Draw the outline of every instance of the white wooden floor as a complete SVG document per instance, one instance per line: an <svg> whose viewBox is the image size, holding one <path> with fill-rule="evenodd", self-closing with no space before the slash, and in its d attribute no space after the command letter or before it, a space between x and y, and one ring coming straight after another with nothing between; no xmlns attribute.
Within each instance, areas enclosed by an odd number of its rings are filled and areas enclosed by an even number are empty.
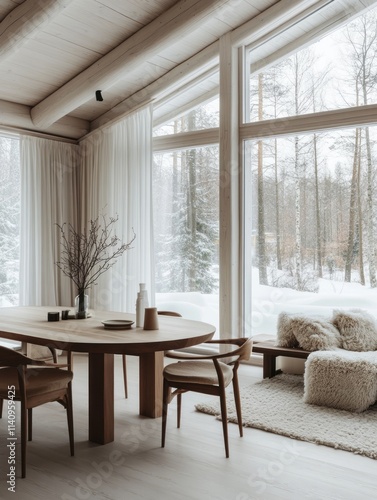
<svg viewBox="0 0 377 500"><path fill-rule="evenodd" d="M43 500L101 499L112 500L154 499L159 500L199 499L246 500L276 500L315 499L364 500L377 498L377 461L330 448L297 441L250 428L245 429L243 438L239 438L235 424L229 424L230 436L230 459L224 457L221 423L211 416L194 411L194 403L207 397L188 393L183 398L182 428L175 429L175 403L170 407L166 448L160 449L160 420L138 417L138 358L128 357L129 399L124 400L121 372L121 357L116 355L115 421L117 434L113 443L101 447L87 441L87 357L75 354L74 409L76 456L69 457L68 437L64 410L56 403L34 410L33 442L28 445L27 479L16 478L16 494L7 491L8 453L6 446L7 428L6 418L0 421L0 499ZM262 378L262 369L258 367L241 366L241 376L245 382L250 377Z"/></svg>

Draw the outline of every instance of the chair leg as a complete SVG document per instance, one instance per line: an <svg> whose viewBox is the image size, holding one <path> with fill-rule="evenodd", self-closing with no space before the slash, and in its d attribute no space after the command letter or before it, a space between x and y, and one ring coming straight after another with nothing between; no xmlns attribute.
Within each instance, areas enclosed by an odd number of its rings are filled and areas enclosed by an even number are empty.
<svg viewBox="0 0 377 500"><path fill-rule="evenodd" d="M33 418L32 408L31 408L29 409L28 410L28 441L32 441L32 432Z"/></svg>
<svg viewBox="0 0 377 500"><path fill-rule="evenodd" d="M241 404L239 387L237 374L234 374L233 381L233 387L234 397L237 415L237 419L238 423L240 437L244 436L243 435L242 413L241 408Z"/></svg>
<svg viewBox="0 0 377 500"><path fill-rule="evenodd" d="M224 442L225 448L226 458L229 458L229 454L228 433L227 416L226 399L225 388L220 389L220 399L221 415L223 430Z"/></svg>
<svg viewBox="0 0 377 500"><path fill-rule="evenodd" d="M70 451L71 456L74 456L74 440L73 419L72 398L72 388L71 383L70 383L67 390L67 403L66 407L67 415L67 419L69 435Z"/></svg>
<svg viewBox="0 0 377 500"><path fill-rule="evenodd" d="M127 373L126 360L126 356L124 353L122 356L123 370L124 387L125 395L126 400L128 397L127 378Z"/></svg>
<svg viewBox="0 0 377 500"><path fill-rule="evenodd" d="M180 428L181 418L181 409L182 395L183 394L179 393L177 395L177 428Z"/></svg>
<svg viewBox="0 0 377 500"><path fill-rule="evenodd" d="M3 401L4 400L0 399L0 418L2 418L3 408Z"/></svg>
<svg viewBox="0 0 377 500"><path fill-rule="evenodd" d="M163 389L163 394L162 415L162 430L161 447L165 446L166 429L167 423L167 417L168 407L170 395L170 388L168 383L164 378Z"/></svg>

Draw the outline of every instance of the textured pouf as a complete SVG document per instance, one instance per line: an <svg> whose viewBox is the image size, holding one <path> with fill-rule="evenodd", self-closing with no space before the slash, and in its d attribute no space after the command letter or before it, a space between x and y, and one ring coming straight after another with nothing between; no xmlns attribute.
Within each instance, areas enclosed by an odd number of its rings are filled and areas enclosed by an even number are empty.
<svg viewBox="0 0 377 500"><path fill-rule="evenodd" d="M357 412L362 412L377 401L377 351L359 352L354 352L339 349L335 351L317 351L310 354L306 361L304 379L305 384L304 393L304 399L306 403Z"/></svg>

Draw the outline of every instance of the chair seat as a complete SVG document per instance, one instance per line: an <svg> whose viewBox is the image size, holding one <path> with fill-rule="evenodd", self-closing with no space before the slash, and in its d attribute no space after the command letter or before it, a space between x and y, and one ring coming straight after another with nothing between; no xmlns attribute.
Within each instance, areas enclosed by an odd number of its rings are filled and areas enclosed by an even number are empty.
<svg viewBox="0 0 377 500"><path fill-rule="evenodd" d="M67 370L48 368L28 368L26 382L26 393L28 397L50 392L66 388L68 383L72 380L73 374L71 371ZM16 398L20 398L17 369L12 367L8 367L0 369L0 398L7 399L9 391L8 387L12 385L16 386Z"/></svg>
<svg viewBox="0 0 377 500"><path fill-rule="evenodd" d="M164 369L164 377L170 382L185 382L209 385L218 385L218 378L214 363L210 360L205 360L201 361L184 361L167 365ZM221 362L219 363L224 377L224 385L226 386L230 384L233 377L233 371L231 367Z"/></svg>

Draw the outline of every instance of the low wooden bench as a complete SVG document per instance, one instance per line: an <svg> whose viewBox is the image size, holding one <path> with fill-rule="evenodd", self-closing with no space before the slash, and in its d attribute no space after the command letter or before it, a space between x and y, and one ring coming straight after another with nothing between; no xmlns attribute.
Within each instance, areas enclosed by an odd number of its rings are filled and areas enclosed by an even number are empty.
<svg viewBox="0 0 377 500"><path fill-rule="evenodd" d="M306 359L311 352L312 351L307 351L300 348L293 348L279 347L274 345L276 341L270 340L272 341L260 341L262 342L254 341L253 344L253 353L259 353L263 355L263 378L269 378L273 377L279 373L282 371L276 369L276 358L280 356L296 358Z"/></svg>

